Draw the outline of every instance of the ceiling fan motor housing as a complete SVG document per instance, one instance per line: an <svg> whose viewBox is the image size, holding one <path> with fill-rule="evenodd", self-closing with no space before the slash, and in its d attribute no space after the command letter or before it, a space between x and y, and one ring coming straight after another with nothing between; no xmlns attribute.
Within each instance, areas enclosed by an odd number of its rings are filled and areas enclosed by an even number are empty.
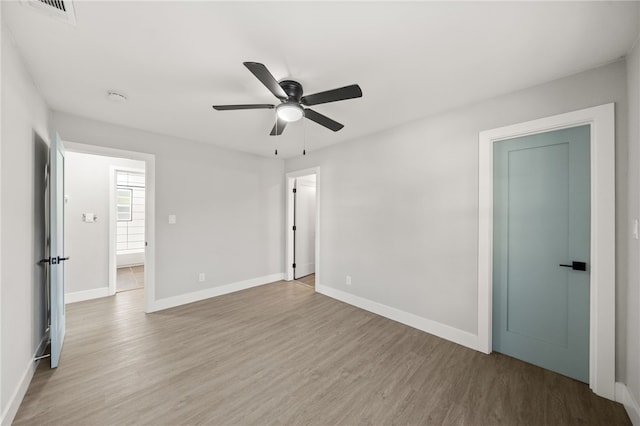
<svg viewBox="0 0 640 426"><path fill-rule="evenodd" d="M290 101L294 100L299 103L303 94L303 89L302 85L298 82L291 80L284 80L278 83L287 95Z"/></svg>

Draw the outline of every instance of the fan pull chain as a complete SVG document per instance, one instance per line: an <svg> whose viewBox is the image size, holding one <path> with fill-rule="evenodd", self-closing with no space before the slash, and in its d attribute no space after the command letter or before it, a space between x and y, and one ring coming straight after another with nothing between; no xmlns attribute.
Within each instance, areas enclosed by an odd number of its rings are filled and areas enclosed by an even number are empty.
<svg viewBox="0 0 640 426"><path fill-rule="evenodd" d="M306 156L306 119L305 121L303 116L303 156Z"/></svg>
<svg viewBox="0 0 640 426"><path fill-rule="evenodd" d="M277 113L276 111L275 118L275 133L274 138L275 156L279 155L278 154L277 145L278 125L278 118Z"/></svg>

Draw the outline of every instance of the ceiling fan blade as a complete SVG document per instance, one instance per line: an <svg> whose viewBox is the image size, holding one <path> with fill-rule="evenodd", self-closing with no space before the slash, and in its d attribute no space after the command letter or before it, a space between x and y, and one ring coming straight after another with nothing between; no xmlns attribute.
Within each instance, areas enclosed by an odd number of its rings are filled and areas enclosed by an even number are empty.
<svg viewBox="0 0 640 426"><path fill-rule="evenodd" d="M301 98L301 103L305 105L309 106L355 98L362 97L362 91L358 85L354 83L354 85L347 86L310 95Z"/></svg>
<svg viewBox="0 0 640 426"><path fill-rule="evenodd" d="M275 105L269 104L247 104L245 105L214 105L213 108L218 111L235 110L258 109L273 109Z"/></svg>
<svg viewBox="0 0 640 426"><path fill-rule="evenodd" d="M277 98L282 99L286 99L289 98L278 82L269 71L266 66L260 63L254 62L244 62L243 64L272 92Z"/></svg>
<svg viewBox="0 0 640 426"><path fill-rule="evenodd" d="M271 136L281 135L283 132L287 124L287 122L279 118L277 118L277 122L275 123L270 135Z"/></svg>
<svg viewBox="0 0 640 426"><path fill-rule="evenodd" d="M322 114L310 109L305 109L305 117L335 132L336 132L343 128L344 125L333 120Z"/></svg>

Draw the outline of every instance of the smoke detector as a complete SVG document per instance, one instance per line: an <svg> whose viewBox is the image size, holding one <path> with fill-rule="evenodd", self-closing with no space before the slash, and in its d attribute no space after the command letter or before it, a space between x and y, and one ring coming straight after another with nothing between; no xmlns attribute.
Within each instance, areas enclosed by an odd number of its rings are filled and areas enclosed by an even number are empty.
<svg viewBox="0 0 640 426"><path fill-rule="evenodd" d="M76 19L72 0L22 0L22 3L35 9L55 19L72 25L76 25Z"/></svg>

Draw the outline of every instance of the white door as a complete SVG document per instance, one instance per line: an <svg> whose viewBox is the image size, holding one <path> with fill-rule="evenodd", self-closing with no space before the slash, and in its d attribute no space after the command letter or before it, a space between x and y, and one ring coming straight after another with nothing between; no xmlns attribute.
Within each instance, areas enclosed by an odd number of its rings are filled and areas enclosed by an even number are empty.
<svg viewBox="0 0 640 426"><path fill-rule="evenodd" d="M294 278L300 278L315 273L315 230L316 208L316 187L315 180L304 177L296 180L294 219L295 232L294 233L294 261L295 265L294 272Z"/></svg>
<svg viewBox="0 0 640 426"><path fill-rule="evenodd" d="M51 350L51 368L57 367L59 362L65 335L64 267L64 261L68 259L64 257L64 185L65 153L64 146L58 135L54 133L51 143L49 164L50 188L50 257L49 261L50 273L50 299L51 319L50 328Z"/></svg>

